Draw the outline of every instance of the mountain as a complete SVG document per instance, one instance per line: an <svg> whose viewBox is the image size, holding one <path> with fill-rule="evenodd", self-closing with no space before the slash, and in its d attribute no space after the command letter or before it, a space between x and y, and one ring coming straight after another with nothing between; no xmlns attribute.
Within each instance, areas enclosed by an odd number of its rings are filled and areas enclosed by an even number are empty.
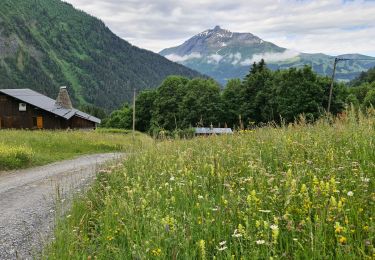
<svg viewBox="0 0 375 260"><path fill-rule="evenodd" d="M103 22L81 11L74 9L72 5L63 2L59 0L0 0L0 88L30 88L52 97L57 95L59 86L67 85L75 105L86 105L90 104L110 110L115 108L132 99L133 88L141 89L156 87L169 75L180 75L188 77L202 76L198 72L194 71L152 52L135 47L117 36L108 29Z"/></svg>
<svg viewBox="0 0 375 260"><path fill-rule="evenodd" d="M225 84L228 79L235 78L242 78L248 73L250 65L254 62L264 58L269 67L275 70L308 65L312 66L313 70L322 75L332 75L333 67L333 61L335 57L323 54L315 54L301 53L280 47L270 42L265 41L258 37L250 33L238 33L229 31L216 26L215 28L207 30L194 36L179 46L162 50L160 54L173 61L178 62L190 68L198 71L214 78L222 84ZM358 76L361 72L375 66L375 58L357 54L340 55L341 58L362 59L374 59L372 60L363 60L343 61L338 63L336 79L348 81L353 79Z"/></svg>

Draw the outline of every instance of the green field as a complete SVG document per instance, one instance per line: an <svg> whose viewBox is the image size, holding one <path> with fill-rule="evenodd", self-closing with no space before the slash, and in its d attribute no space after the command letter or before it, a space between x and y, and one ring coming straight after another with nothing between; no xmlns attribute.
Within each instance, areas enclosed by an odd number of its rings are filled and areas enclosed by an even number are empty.
<svg viewBox="0 0 375 260"><path fill-rule="evenodd" d="M301 123L278 128L268 127L227 136L160 142L141 153L132 155L112 172L101 171L97 181L84 197L76 200L71 210L64 219L58 221L54 242L45 250L44 257L52 259L373 259L375 255L374 243L375 235L375 194L374 190L375 160L375 123L374 114L367 116L351 114L331 122L322 120L313 125Z"/></svg>
<svg viewBox="0 0 375 260"><path fill-rule="evenodd" d="M137 133L133 141L132 135L126 132L122 132L111 130L89 131L85 132L79 131L40 131L6 130L0 130L0 171L30 167L30 166L43 165L52 162L72 158L79 155L86 154L113 152L129 152L134 149L138 150L152 141L151 139L144 135Z"/></svg>

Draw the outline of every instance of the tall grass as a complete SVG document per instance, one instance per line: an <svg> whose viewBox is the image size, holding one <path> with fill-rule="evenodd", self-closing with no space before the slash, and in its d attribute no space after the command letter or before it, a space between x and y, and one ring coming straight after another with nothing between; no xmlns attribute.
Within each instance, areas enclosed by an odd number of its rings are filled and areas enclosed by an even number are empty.
<svg viewBox="0 0 375 260"><path fill-rule="evenodd" d="M83 199L77 199L66 217L58 222L54 242L45 250L44 257L54 259L255 259L373 259L375 255L374 243L375 235L374 211L375 207L375 121L373 116L351 114L330 122L322 120L313 125L303 123L286 126L281 128L269 127L230 136L218 136L188 140L160 142L144 152L133 155L111 172L103 172L98 176L98 180Z"/></svg>
<svg viewBox="0 0 375 260"><path fill-rule="evenodd" d="M95 153L110 152L129 152L134 149L138 150L148 143L153 141L144 135L137 133L134 139L130 135L90 131L86 132L78 131L41 131L7 130L0 130L0 171L5 170L22 168L37 165L41 165L60 160L72 158L78 155Z"/></svg>

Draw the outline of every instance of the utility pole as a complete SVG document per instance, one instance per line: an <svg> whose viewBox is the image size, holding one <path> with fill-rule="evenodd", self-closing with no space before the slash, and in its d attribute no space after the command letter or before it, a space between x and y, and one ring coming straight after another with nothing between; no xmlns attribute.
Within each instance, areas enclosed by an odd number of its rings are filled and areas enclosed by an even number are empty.
<svg viewBox="0 0 375 260"><path fill-rule="evenodd" d="M134 137L135 129L135 116L136 118L135 113L135 106L136 94L136 90L134 87L133 92L133 135Z"/></svg>
<svg viewBox="0 0 375 260"><path fill-rule="evenodd" d="M331 83L330 89L329 96L328 104L327 113L330 113L331 102L333 89L334 85L334 81L336 69L337 64L338 60L338 58L335 58L334 63L332 78Z"/></svg>
<svg viewBox="0 0 375 260"><path fill-rule="evenodd" d="M337 63L340 61L345 61L350 60L352 59L336 58L335 57L334 64L332 78L330 89L329 96L327 111L327 113L330 113L331 103L333 91L335 75L336 71Z"/></svg>

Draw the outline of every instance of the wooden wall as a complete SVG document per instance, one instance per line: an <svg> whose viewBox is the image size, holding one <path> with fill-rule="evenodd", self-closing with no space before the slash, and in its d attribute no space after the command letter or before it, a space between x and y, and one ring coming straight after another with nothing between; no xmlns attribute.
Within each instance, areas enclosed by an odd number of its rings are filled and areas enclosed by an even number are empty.
<svg viewBox="0 0 375 260"><path fill-rule="evenodd" d="M28 104L26 106L26 111L19 111L19 104L23 102L11 97L4 94L0 93L0 128L31 129L37 129L41 127L43 129L51 129L84 128L95 128L95 123L82 119L78 117L74 117L68 121L61 117L55 115L49 112Z"/></svg>
<svg viewBox="0 0 375 260"><path fill-rule="evenodd" d="M94 129L96 128L96 124L95 123L79 117L77 116L73 116L69 121L69 127L73 129Z"/></svg>

